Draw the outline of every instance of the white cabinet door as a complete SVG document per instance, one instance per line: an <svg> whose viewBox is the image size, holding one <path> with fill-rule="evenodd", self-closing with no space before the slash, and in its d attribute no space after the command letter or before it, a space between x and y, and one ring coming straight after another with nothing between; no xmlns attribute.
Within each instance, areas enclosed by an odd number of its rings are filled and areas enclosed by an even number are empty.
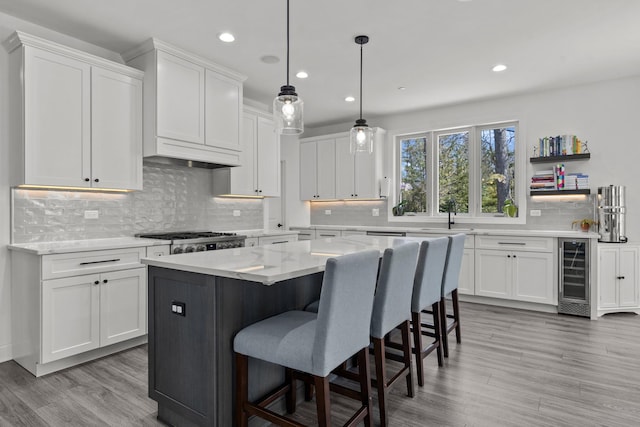
<svg viewBox="0 0 640 427"><path fill-rule="evenodd" d="M598 308L614 308L618 307L618 259L619 251L615 248L599 248L598 273L598 293L599 295Z"/></svg>
<svg viewBox="0 0 640 427"><path fill-rule="evenodd" d="M241 154L241 158L242 166L234 167L229 169L230 189L230 194L249 195L257 195L256 159L255 146L256 146L257 116L252 114L244 113L242 121L243 126L242 128L243 150ZM214 181L216 172L214 170Z"/></svg>
<svg viewBox="0 0 640 427"><path fill-rule="evenodd" d="M93 67L91 73L92 100L91 105L91 153L91 178L93 187L124 189L142 189L142 81L137 79L108 70Z"/></svg>
<svg viewBox="0 0 640 427"><path fill-rule="evenodd" d="M635 247L619 248L619 266L618 277L621 277L618 281L619 287L619 307L638 307L640 303L638 292L639 292L638 279L638 248Z"/></svg>
<svg viewBox="0 0 640 427"><path fill-rule="evenodd" d="M315 200L317 195L317 161L316 142L300 143L300 196L301 200Z"/></svg>
<svg viewBox="0 0 640 427"><path fill-rule="evenodd" d="M355 176L356 172L355 167L356 164L355 157L362 157L361 155L355 156L350 153L350 143L349 138L339 138L335 140L335 169L336 173L335 180L335 198L342 199L351 199L356 197L355 184Z"/></svg>
<svg viewBox="0 0 640 427"><path fill-rule="evenodd" d="M507 257L507 253L502 251L486 250L476 250L476 274L475 291L476 295L498 298L511 298L512 294L512 286L511 282L512 278L511 259Z"/></svg>
<svg viewBox="0 0 640 427"><path fill-rule="evenodd" d="M170 246L168 245L160 245L156 246L146 247L146 256L149 257L154 257L165 256L170 255Z"/></svg>
<svg viewBox="0 0 640 427"><path fill-rule="evenodd" d="M204 144L205 118L205 68L162 51L157 51L157 136L182 141L200 144Z"/></svg>
<svg viewBox="0 0 640 427"><path fill-rule="evenodd" d="M280 148L279 139L276 133L274 121L263 117L257 117L257 141L256 145L257 159L257 180L258 196L280 197Z"/></svg>
<svg viewBox="0 0 640 427"><path fill-rule="evenodd" d="M375 165L377 156L381 154L375 151L371 154L361 154L355 155L354 191L357 198L365 198L369 199L378 197L376 173Z"/></svg>
<svg viewBox="0 0 640 427"><path fill-rule="evenodd" d="M334 199L336 190L335 183L336 170L335 167L335 140L319 140L317 143L317 165L316 169L317 173L317 194L319 199Z"/></svg>
<svg viewBox="0 0 640 427"><path fill-rule="evenodd" d="M146 320L147 306L146 299L146 268L140 268L100 274L100 346L105 346L143 335L145 334L147 329Z"/></svg>
<svg viewBox="0 0 640 427"><path fill-rule="evenodd" d="M206 77L205 86L206 90L205 105L206 116L205 123L206 135L205 144L209 146L228 148L237 151L242 150L240 126L241 126L243 90L242 83L223 76L210 70L206 70Z"/></svg>
<svg viewBox="0 0 640 427"><path fill-rule="evenodd" d="M463 252L463 257L462 261L458 287L458 292L461 294L474 295L475 291L475 280L474 257L474 250L465 248Z"/></svg>
<svg viewBox="0 0 640 427"><path fill-rule="evenodd" d="M557 304L557 296L553 272L553 253L531 252L513 252L510 259L512 264L514 292L513 299L524 301L551 304Z"/></svg>
<svg viewBox="0 0 640 427"><path fill-rule="evenodd" d="M42 282L42 286L41 363L46 363L97 348L100 344L100 289L99 275L85 275L59 279L49 280Z"/></svg>
<svg viewBox="0 0 640 427"><path fill-rule="evenodd" d="M45 185L76 186L91 187L90 162L90 117L91 105L90 65L67 57L30 47L25 47L24 66L24 109L25 175L23 184Z"/></svg>

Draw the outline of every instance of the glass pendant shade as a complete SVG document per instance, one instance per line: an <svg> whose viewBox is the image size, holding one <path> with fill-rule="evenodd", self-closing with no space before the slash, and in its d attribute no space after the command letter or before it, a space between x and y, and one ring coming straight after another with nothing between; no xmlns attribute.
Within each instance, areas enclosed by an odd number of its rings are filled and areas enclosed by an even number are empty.
<svg viewBox="0 0 640 427"><path fill-rule="evenodd" d="M374 129L368 127L365 120L357 120L355 125L350 132L350 154L369 154L373 153L373 145Z"/></svg>
<svg viewBox="0 0 640 427"><path fill-rule="evenodd" d="M295 135L303 133L304 129L303 118L303 103L302 98L298 97L293 86L282 86L281 91L278 96L274 99L273 108L274 117L277 133L284 135Z"/></svg>

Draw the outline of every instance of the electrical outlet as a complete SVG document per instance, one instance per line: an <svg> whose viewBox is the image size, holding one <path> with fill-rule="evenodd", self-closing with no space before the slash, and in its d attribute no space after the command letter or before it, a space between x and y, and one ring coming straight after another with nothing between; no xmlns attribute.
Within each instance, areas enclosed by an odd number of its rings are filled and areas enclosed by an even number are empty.
<svg viewBox="0 0 640 427"><path fill-rule="evenodd" d="M377 208L373 208L372 211L372 216L379 216L379 209Z"/></svg>
<svg viewBox="0 0 640 427"><path fill-rule="evenodd" d="M541 210L530 210L530 216L541 216Z"/></svg>
<svg viewBox="0 0 640 427"><path fill-rule="evenodd" d="M87 219L98 219L99 217L99 211L97 210L85 210L84 213L84 218Z"/></svg>
<svg viewBox="0 0 640 427"><path fill-rule="evenodd" d="M331 210L328 210L328 209L324 211L325 215L331 215Z"/></svg>
<svg viewBox="0 0 640 427"><path fill-rule="evenodd" d="M233 216L236 217L240 217L241 215L241 211L239 210L233 210Z"/></svg>

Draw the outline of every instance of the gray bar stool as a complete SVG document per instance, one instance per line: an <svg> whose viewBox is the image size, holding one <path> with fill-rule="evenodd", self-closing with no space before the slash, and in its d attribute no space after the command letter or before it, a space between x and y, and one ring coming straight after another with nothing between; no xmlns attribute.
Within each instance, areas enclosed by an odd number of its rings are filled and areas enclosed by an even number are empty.
<svg viewBox="0 0 640 427"><path fill-rule="evenodd" d="M443 276L449 244L449 237L443 237L421 242L414 282L411 310L412 314L412 328L414 339L414 350L417 370L418 386L424 386L424 376L423 359L435 350L437 353L438 365L443 366L442 347L442 333L440 324L441 320L440 308ZM423 313L433 315L433 324L423 323L421 318ZM433 341L424 348L422 340L423 335L432 337ZM431 311L426 309L431 306Z"/></svg>
<svg viewBox="0 0 640 427"><path fill-rule="evenodd" d="M458 287L465 242L466 234L457 234L449 237L450 241L442 284L441 299L440 304L441 308L440 312L442 329L442 344L444 357L448 357L448 334L454 330L456 333L456 342L461 344L461 335L458 294ZM451 294L453 314L448 315L446 307L446 296Z"/></svg>
<svg viewBox="0 0 640 427"><path fill-rule="evenodd" d="M321 292L318 313L303 311L289 311L261 321L242 329L234 338L234 346L236 366L236 425L246 427L251 414L282 426L296 426L301 424L267 409L267 405L286 393L287 397L287 412L295 412L296 379L312 380L315 386L318 423L321 427L331 425L331 412L329 394L329 374L341 363L354 355L358 355L361 406L345 425L354 425L364 420L366 426L372 426L369 363L369 336L379 255L375 249L327 259ZM255 403L248 400L248 356L285 367L286 382L260 401Z"/></svg>
<svg viewBox="0 0 640 427"><path fill-rule="evenodd" d="M414 273L416 268L419 245L416 241L392 248L386 249L381 263L374 301L370 334L374 349L376 376L373 386L377 387L381 426L388 426L387 399L388 388L405 376L408 396L412 398L414 394L411 361L410 324ZM402 356L391 353L387 354L385 347L385 338L399 326L401 332L402 342L401 346ZM403 363L403 367L389 379L386 366L386 358Z"/></svg>

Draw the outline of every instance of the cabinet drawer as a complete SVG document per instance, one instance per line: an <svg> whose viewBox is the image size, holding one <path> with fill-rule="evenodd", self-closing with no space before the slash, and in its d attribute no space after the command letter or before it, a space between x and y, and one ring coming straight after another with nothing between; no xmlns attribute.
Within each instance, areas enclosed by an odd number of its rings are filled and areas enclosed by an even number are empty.
<svg viewBox="0 0 640 427"><path fill-rule="evenodd" d="M496 249L507 250L528 251L549 252L553 252L553 238L539 237L498 236L487 236L477 235L475 243L477 249Z"/></svg>
<svg viewBox="0 0 640 427"><path fill-rule="evenodd" d="M317 229L316 232L316 238L320 239L324 238L339 237L341 236L341 231L339 230L329 230Z"/></svg>
<svg viewBox="0 0 640 427"><path fill-rule="evenodd" d="M118 270L129 268L141 267L140 259L145 256L146 250L144 247L135 248L79 252L50 255L44 255L42 258L42 280L52 279L94 273Z"/></svg>
<svg viewBox="0 0 640 427"><path fill-rule="evenodd" d="M315 230L299 230L298 239L299 240L311 240L315 239Z"/></svg>
<svg viewBox="0 0 640 427"><path fill-rule="evenodd" d="M259 245L278 244L298 241L297 240L297 235L284 235L280 236L259 237Z"/></svg>

